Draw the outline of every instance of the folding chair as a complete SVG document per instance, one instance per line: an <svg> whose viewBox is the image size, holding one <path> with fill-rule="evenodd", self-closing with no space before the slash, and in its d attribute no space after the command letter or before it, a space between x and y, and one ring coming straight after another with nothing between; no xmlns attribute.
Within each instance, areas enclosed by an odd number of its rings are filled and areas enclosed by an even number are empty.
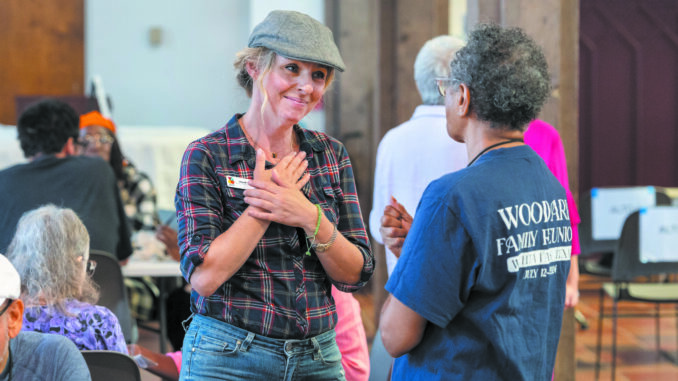
<svg viewBox="0 0 678 381"><path fill-rule="evenodd" d="M678 219L678 207L659 206L642 209L634 212L626 219L614 254L611 274L612 282L604 283L600 291L598 328L597 337L595 379L599 378L602 343L603 318L611 317L613 322L612 343L612 380L615 380L616 370L617 338L617 318L626 317L655 316L656 350L675 362L672 356L661 350L660 335L660 304L667 303L678 304L678 283L670 282L666 275L678 273L678 231L669 233L662 225L672 227ZM655 303L654 314L638 312L619 315L618 310L618 303L623 301L632 302ZM612 312L605 313L604 300L607 295L613 300Z"/></svg>
<svg viewBox="0 0 678 381"><path fill-rule="evenodd" d="M81 352L87 364L91 375L92 381L118 381L122 380L129 381L141 381L140 371L135 361L130 357L122 353L114 351L92 350L86 350Z"/></svg>
<svg viewBox="0 0 678 381"><path fill-rule="evenodd" d="M97 262L97 267L92 277L93 281L99 286L100 294L100 298L98 304L106 307L112 311L118 319L127 343L135 343L138 337L138 333L135 321L132 319L127 294L121 269L116 257L109 253L100 250L90 249L90 259Z"/></svg>

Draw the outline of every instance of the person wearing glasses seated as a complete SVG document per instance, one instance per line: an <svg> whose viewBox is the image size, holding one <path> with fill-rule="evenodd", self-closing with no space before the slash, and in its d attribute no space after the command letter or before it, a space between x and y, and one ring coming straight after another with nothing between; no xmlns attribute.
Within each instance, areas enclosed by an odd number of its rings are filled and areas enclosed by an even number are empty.
<svg viewBox="0 0 678 381"><path fill-rule="evenodd" d="M117 128L113 121L105 117L96 110L80 116L80 131L78 141L79 153L91 157L99 157L110 164L115 174L126 214L134 232L142 230L154 231L160 223L158 219L156 203L156 191L148 175L138 170L129 159L124 156L116 135ZM174 244L176 247L176 236Z"/></svg>
<svg viewBox="0 0 678 381"><path fill-rule="evenodd" d="M121 199L133 234L140 231L153 232L159 223L156 205L156 191L149 177L144 173L138 170L123 154L116 135L117 129L113 121L105 117L96 110L80 116L80 131L78 140L79 154L91 157L98 157L109 163L115 175ZM158 287L150 276L140 278L125 278L125 286L127 287L131 311L133 318L146 321L152 320L159 295ZM168 247L177 247L175 231L174 242L169 242Z"/></svg>
<svg viewBox="0 0 678 381"><path fill-rule="evenodd" d="M157 211L157 196L155 188L147 174L138 170L128 158L123 155L116 133L117 129L115 123L101 114L97 110L80 116L80 134L78 140L80 154L93 157L99 157L110 164L118 181L118 185L125 210L133 231L155 231L155 237L166 245L166 251L171 258L179 261L179 252L176 230L162 223L159 219Z"/></svg>
<svg viewBox="0 0 678 381"><path fill-rule="evenodd" d="M99 295L96 287L90 277L95 269L96 262L89 260L89 236L84 225L73 210L52 205L46 205L22 215L19 221L14 239L10 243L7 256L19 273L22 280L22 290L21 299L25 305L24 326L23 330L62 335L73 341L80 350L111 350L128 354L124 337L117 317L106 307L96 305Z"/></svg>
<svg viewBox="0 0 678 381"><path fill-rule="evenodd" d="M73 342L61 336L22 331L24 308L23 300L19 299L21 291L21 281L18 273L12 264L4 255L0 254L0 321L0 381L49 381L92 380L85 360Z"/></svg>

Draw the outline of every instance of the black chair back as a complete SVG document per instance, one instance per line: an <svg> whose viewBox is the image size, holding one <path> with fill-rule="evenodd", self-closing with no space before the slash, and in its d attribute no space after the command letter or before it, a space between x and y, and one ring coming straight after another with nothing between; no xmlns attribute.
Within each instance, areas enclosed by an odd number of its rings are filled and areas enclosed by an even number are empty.
<svg viewBox="0 0 678 381"><path fill-rule="evenodd" d="M92 381L141 381L140 371L134 360L130 357L122 353L113 351L91 350L81 351L81 352L88 366L91 375Z"/></svg>
<svg viewBox="0 0 678 381"><path fill-rule="evenodd" d="M119 321L123 333L127 342L130 343L134 342L136 338L135 329L135 323L132 318L121 268L116 257L109 253L102 251L92 249L90 252L90 259L97 262L97 266L92 278L94 282L98 285L100 292L100 298L97 304L107 307L115 314Z"/></svg>

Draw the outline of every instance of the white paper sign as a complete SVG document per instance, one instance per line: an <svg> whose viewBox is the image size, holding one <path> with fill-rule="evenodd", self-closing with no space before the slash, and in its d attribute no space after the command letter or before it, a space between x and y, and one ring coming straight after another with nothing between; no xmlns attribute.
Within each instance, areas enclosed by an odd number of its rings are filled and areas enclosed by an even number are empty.
<svg viewBox="0 0 678 381"><path fill-rule="evenodd" d="M656 262L678 262L678 207L656 207L645 209L641 209L639 221L639 235L640 261L643 263Z"/></svg>
<svg viewBox="0 0 678 381"><path fill-rule="evenodd" d="M626 188L592 188L591 193L592 231L592 238L595 240L615 240L619 238L625 220L628 215L637 210L653 206L656 204L656 196L654 187L628 187Z"/></svg>

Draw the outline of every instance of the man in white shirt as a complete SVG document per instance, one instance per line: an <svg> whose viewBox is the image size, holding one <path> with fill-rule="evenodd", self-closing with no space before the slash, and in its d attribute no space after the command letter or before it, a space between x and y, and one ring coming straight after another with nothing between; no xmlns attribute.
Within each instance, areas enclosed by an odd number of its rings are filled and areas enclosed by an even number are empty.
<svg viewBox="0 0 678 381"><path fill-rule="evenodd" d="M450 63L456 51L464 45L464 41L444 34L426 42L419 51L414 64L414 77L417 88L423 103L417 107L409 120L387 132L378 146L374 183L373 203L369 221L370 232L375 241L385 245L386 261L389 277L397 262L397 257L389 248L400 249L411 223L410 215L414 215L418 202L429 183L443 175L463 168L467 162L466 145L450 139L446 129L446 118L444 100L438 89L436 78L448 78L450 73ZM380 332L377 331L371 354L371 373L370 378L375 380L386 377L390 367L389 356L381 342ZM396 208L405 207L409 215L399 210L409 221L399 221L407 226L403 229L391 227L385 228L392 230L382 235L380 231L381 221L385 208L390 203ZM402 206L392 202L392 198L396 199Z"/></svg>
<svg viewBox="0 0 678 381"><path fill-rule="evenodd" d="M417 56L414 65L414 76L417 88L423 103L416 108L410 120L388 131L379 144L376 163L373 202L369 223L371 235L377 242L384 244L380 230L380 221L385 209L393 196L413 217L420 198L429 183L443 175L463 168L467 162L466 145L450 139L446 129L446 119L444 101L438 90L436 78L448 78L450 73L450 62L457 50L465 44L462 40L445 35L433 38L424 44ZM395 266L397 257L386 247L386 260L389 276Z"/></svg>

